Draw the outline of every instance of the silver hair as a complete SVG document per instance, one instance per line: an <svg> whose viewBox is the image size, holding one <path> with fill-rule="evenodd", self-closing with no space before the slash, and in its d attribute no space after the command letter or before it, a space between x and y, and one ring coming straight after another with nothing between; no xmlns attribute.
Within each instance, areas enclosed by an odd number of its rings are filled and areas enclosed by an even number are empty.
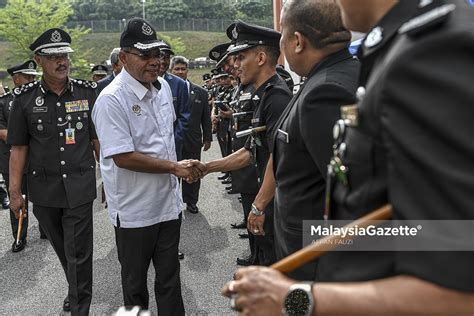
<svg viewBox="0 0 474 316"><path fill-rule="evenodd" d="M118 56L121 49L119 48L114 48L111 53L110 56L110 61L112 65L116 65L119 61L119 57Z"/></svg>
<svg viewBox="0 0 474 316"><path fill-rule="evenodd" d="M187 68L189 64L189 60L183 56L174 56L171 60L170 65L170 69L173 69L176 63L177 64L186 64Z"/></svg>

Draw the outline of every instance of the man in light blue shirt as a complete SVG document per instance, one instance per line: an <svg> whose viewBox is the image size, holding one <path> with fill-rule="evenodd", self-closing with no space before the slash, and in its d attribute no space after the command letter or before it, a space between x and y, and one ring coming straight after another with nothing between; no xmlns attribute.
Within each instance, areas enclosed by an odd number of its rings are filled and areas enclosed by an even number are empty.
<svg viewBox="0 0 474 316"><path fill-rule="evenodd" d="M155 293L159 315L184 315L179 272L179 262L177 256L180 232L182 201L178 178L194 179L202 174L198 167L204 168L198 161L176 161L173 123L176 118L170 86L162 78L158 78L160 52L155 30L143 19L133 18L128 23L121 37L119 57L124 66L122 72L102 91L92 113L101 146L101 170L104 181L110 219L115 227L117 249L121 268L124 303L127 307L137 305L144 309L148 309L147 270L152 260L156 271L155 283Z"/></svg>

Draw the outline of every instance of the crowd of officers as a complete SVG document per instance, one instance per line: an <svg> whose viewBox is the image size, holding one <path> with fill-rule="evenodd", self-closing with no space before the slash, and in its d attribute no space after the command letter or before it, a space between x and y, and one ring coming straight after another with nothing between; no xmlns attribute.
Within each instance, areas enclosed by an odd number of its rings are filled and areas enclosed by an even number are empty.
<svg viewBox="0 0 474 316"><path fill-rule="evenodd" d="M463 66L456 75L439 59L430 59L414 40L423 40L435 50L444 50L433 31L456 34L457 20L472 24L473 8L462 1L389 1L375 4L368 0L358 7L345 1L317 0L288 0L282 10L282 33L240 21L231 24L227 29L228 42L217 45L210 50L209 57L217 62L217 67L203 77L207 100L196 102L191 83L187 79L187 60L179 55L172 59L169 71L184 80L177 81L168 73L169 59L161 74L171 86L176 114L175 135L178 161L184 158L200 160L200 147L210 148L210 131L216 134L222 158L205 163L206 173L223 172L219 178L229 194L239 193L243 213L242 222L230 225L236 229L248 229L240 237L249 239L249 257L237 259L237 264L268 266L302 248L302 220L335 219L353 220L386 203L394 205L394 217L430 219L473 219L471 197L454 194L448 203L453 188L472 188L472 180L447 174L439 170L455 161L464 166L467 158L455 157L443 151L443 137L451 140L466 152L472 153L472 146L467 148L459 131L469 132L464 105L472 100L472 93L466 93ZM465 314L473 313L472 253L342 253L335 252L289 272L290 279L271 269L251 267L237 272L234 280L225 285L223 293L231 298L231 308L249 315L272 315L284 312L289 315L420 313ZM50 206L49 194L60 192L66 197L76 190L66 178L96 167L91 152L84 152L77 168L64 167L69 158L66 151L56 189L33 197L40 207L34 212L49 226L45 233L54 245L51 220L46 219L46 212L84 208L84 197L90 203L95 197L92 192L79 200L71 197ZM440 67L445 85L449 76L457 76L459 93L455 97L450 90L438 98L457 97L456 115L442 107L416 108L409 99L418 97L420 104L431 98L419 81L420 90L403 83L411 71L410 79L436 83L434 78L424 79L435 65ZM97 139L86 102L76 102L66 95L66 109L57 125L65 126L65 143L78 141L87 128L93 147ZM40 137L51 122L42 120L45 102L52 103L42 82L19 82L15 94L22 95L30 89L37 89L30 96L33 107L21 109L30 115L25 123ZM54 48L55 36L68 36L55 29L31 45L38 56L68 53L68 46ZM68 87L72 96L82 94L92 108L96 84L73 80ZM198 213L199 183L183 185L183 197L190 213ZM368 33L356 58L347 50L351 39L350 29ZM190 124L200 131L198 149L186 150L184 133ZM35 167L33 163L44 159L38 156L29 168L28 183L32 185L51 171ZM9 70L11 74L35 75L36 62L30 61ZM9 141L15 145L27 145L28 139L24 130L11 128ZM282 48L291 70L304 81L295 88L291 75L279 63ZM451 57L463 61L462 48L455 37L445 38L454 50ZM408 51L406 63L389 55L392 45ZM453 131L438 121L453 114L461 124ZM191 123L193 108L200 103L206 104L198 123ZM95 80L104 79L108 70L100 64L92 69ZM13 96L2 96L3 116L8 116ZM437 160L420 148L426 144L442 158ZM408 197L410 188L423 191L424 198ZM12 187L16 196L16 206L21 205L18 195L20 182L16 180ZM365 10L367 22L350 19ZM59 256L68 277L68 258ZM26 153L17 148L16 157L24 159ZM444 274L442 265L449 263L454 266ZM76 309L82 298L72 295ZM23 171L18 163L14 169L16 176ZM445 178L447 184L435 183L437 177ZM161 46L161 50L174 54L169 46ZM82 310L74 309L74 313L88 312L88 306ZM456 208L452 216L442 213ZM0 128L7 126L0 115ZM58 111L62 110L60 97L57 101ZM14 243L12 249L18 251L19 244ZM427 198L438 202L424 203ZM436 137L425 132L431 129ZM447 304L434 303L445 299ZM472 31L466 36L472 41ZM29 146L48 146L40 143Z"/></svg>

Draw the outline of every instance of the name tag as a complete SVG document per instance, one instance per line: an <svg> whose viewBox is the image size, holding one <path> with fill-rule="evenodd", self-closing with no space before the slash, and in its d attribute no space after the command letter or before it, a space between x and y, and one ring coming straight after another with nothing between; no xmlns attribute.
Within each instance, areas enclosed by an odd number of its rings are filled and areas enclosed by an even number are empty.
<svg viewBox="0 0 474 316"><path fill-rule="evenodd" d="M48 112L48 108L46 107L33 107L33 113L44 113Z"/></svg>
<svg viewBox="0 0 474 316"><path fill-rule="evenodd" d="M195 103L201 103L202 101L198 99L194 100Z"/></svg>
<svg viewBox="0 0 474 316"><path fill-rule="evenodd" d="M65 130L65 134L66 139L65 143L68 144L75 144L75 129L71 128L69 128Z"/></svg>
<svg viewBox="0 0 474 316"><path fill-rule="evenodd" d="M88 100L77 100L73 101L65 102L65 108L67 113L77 112L84 111L88 111L89 109Z"/></svg>
<svg viewBox="0 0 474 316"><path fill-rule="evenodd" d="M260 119L259 118L255 118L251 120L251 122L252 124L257 123L261 122L260 121Z"/></svg>
<svg viewBox="0 0 474 316"><path fill-rule="evenodd" d="M283 141L288 144L289 142L290 144L289 136L290 135L286 132L280 129L278 129L277 132L277 138Z"/></svg>

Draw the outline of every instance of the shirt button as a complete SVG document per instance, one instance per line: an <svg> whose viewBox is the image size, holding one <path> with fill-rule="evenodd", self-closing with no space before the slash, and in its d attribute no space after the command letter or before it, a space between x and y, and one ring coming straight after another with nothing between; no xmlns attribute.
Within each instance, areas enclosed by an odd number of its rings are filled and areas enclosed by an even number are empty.
<svg viewBox="0 0 474 316"><path fill-rule="evenodd" d="M33 171L32 174L35 175L36 175L36 171Z"/></svg>
<svg viewBox="0 0 474 316"><path fill-rule="evenodd" d="M58 119L59 122L62 122L62 118L60 116Z"/></svg>
<svg viewBox="0 0 474 316"><path fill-rule="evenodd" d="M62 138L63 134L61 131L59 134Z"/></svg>
<svg viewBox="0 0 474 316"><path fill-rule="evenodd" d="M64 151L64 147L60 147L60 151Z"/></svg>
<svg viewBox="0 0 474 316"><path fill-rule="evenodd" d="M42 123L42 120L40 119L38 119L38 123Z"/></svg>
<svg viewBox="0 0 474 316"><path fill-rule="evenodd" d="M65 166L63 165L65 165L65 161L61 161L61 163L60 161L61 165Z"/></svg>
<svg viewBox="0 0 474 316"><path fill-rule="evenodd" d="M62 176L63 178L67 178L67 174L63 174Z"/></svg>
<svg viewBox="0 0 474 316"><path fill-rule="evenodd" d="M59 102L58 101L56 105L59 107L61 106L61 103Z"/></svg>

